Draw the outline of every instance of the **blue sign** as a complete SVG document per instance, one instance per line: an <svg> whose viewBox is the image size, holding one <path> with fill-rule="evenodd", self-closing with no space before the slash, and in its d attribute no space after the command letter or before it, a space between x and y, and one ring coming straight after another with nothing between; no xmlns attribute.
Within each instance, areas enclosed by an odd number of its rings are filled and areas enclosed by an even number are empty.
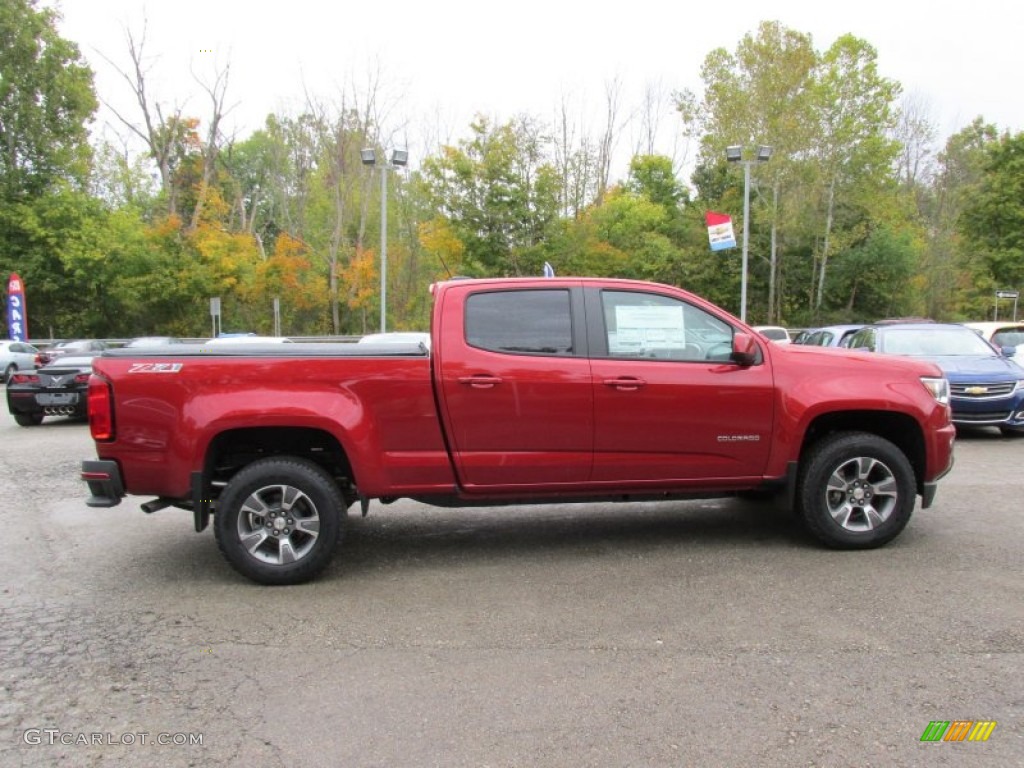
<svg viewBox="0 0 1024 768"><path fill-rule="evenodd" d="M27 320L25 306L24 286L20 278L17 274L12 273L9 280L8 287L7 310L7 321L9 332L9 338L16 341L25 342L28 338Z"/></svg>

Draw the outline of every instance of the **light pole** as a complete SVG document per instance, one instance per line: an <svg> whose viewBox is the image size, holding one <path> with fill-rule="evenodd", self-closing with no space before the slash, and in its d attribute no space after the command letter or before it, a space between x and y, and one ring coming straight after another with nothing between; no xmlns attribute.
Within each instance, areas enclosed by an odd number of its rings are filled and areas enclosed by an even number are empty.
<svg viewBox="0 0 1024 768"><path fill-rule="evenodd" d="M386 331L386 291L387 269L387 172L407 165L408 159L408 151L396 149L392 151L390 163L384 162L378 163L376 150L371 148L361 150L361 159L363 164L380 170L381 182L381 223L380 270L381 274L380 303L380 329L382 333Z"/></svg>
<svg viewBox="0 0 1024 768"><path fill-rule="evenodd" d="M743 160L743 147L739 145L731 145L726 148L726 156L728 161L741 163L744 168L744 199L742 253L741 272L741 293L740 320L746 323L748 257L749 227L749 209L750 169L753 164L766 162L770 159L772 152L772 147L767 145L759 145L754 160Z"/></svg>

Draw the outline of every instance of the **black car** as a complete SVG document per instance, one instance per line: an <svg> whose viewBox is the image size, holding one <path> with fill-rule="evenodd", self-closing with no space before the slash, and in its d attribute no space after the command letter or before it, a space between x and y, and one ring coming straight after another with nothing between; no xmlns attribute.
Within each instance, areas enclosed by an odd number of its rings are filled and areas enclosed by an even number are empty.
<svg viewBox="0 0 1024 768"><path fill-rule="evenodd" d="M20 371L13 374L6 389L9 410L19 425L26 426L39 425L45 416L63 415L81 419L87 418L87 391L89 377L91 373L93 356L65 356L34 370Z"/></svg>

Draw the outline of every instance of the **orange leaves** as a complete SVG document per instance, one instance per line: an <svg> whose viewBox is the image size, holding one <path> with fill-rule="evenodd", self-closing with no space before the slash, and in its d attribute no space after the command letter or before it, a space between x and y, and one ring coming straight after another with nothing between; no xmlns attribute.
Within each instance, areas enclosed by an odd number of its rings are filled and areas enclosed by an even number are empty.
<svg viewBox="0 0 1024 768"><path fill-rule="evenodd" d="M284 232L276 239L272 255L256 267L253 294L265 300L277 297L298 310L312 310L325 308L327 304L327 287L323 278L314 268L308 256L309 246L302 241Z"/></svg>
<svg viewBox="0 0 1024 768"><path fill-rule="evenodd" d="M377 295L377 280L379 274L376 263L376 252L372 249L361 249L357 248L350 262L338 270L338 278L348 289L346 303L352 309L366 309Z"/></svg>

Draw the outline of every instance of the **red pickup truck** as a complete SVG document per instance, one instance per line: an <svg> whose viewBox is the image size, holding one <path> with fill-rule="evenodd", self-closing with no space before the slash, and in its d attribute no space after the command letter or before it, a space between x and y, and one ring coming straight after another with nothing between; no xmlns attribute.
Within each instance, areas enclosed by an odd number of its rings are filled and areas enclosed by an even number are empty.
<svg viewBox="0 0 1024 768"><path fill-rule="evenodd" d="M257 582L280 585L310 579L326 566L335 552L351 504L405 497L440 506L607 500L631 501L773 493L799 513L811 533L826 545L847 550L880 546L897 536L909 520L919 494L928 507L939 479L952 467L954 431L950 418L948 383L934 365L887 356L771 343L732 316L691 293L669 286L626 280L555 278L454 280L435 285L430 349L424 344L177 345L146 350L112 350L95 359L88 395L89 419L98 457L81 465L93 507L116 506L125 494L156 496L142 506L147 513L171 505L192 511L197 532L213 521L218 545L234 569Z"/></svg>

